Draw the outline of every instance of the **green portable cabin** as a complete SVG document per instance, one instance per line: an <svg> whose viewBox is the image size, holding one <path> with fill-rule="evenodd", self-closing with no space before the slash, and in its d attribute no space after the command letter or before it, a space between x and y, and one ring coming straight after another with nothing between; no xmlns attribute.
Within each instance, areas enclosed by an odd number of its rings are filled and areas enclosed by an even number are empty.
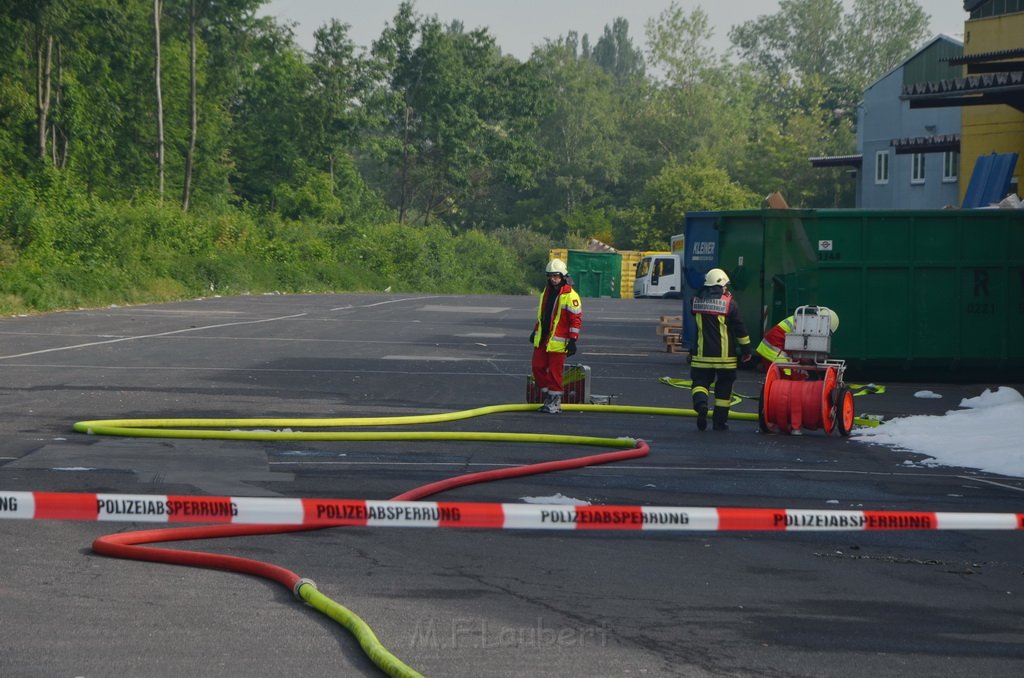
<svg viewBox="0 0 1024 678"><path fill-rule="evenodd" d="M829 306L838 312L842 323L832 342L832 356L870 373L940 380L999 376L1005 379L1024 379L1024 212L1017 210L788 210L721 211L714 219L718 237L718 264L728 272L753 341L758 342L764 332L803 303Z"/></svg>

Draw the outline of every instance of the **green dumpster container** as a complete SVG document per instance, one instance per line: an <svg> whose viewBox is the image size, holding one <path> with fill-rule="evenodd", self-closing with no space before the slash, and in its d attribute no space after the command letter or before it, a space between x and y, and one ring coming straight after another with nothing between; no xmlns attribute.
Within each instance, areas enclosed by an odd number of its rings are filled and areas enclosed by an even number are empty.
<svg viewBox="0 0 1024 678"><path fill-rule="evenodd" d="M842 324L832 343L832 355L869 374L940 380L993 378L1024 379L1024 214L1016 210L764 210L720 213L719 265L729 272L753 340L801 304L828 305L839 313Z"/></svg>
<svg viewBox="0 0 1024 678"><path fill-rule="evenodd" d="M574 287L581 297L596 297L620 298L621 283L622 255L616 252L592 252L580 250L569 250L566 264L574 283Z"/></svg>

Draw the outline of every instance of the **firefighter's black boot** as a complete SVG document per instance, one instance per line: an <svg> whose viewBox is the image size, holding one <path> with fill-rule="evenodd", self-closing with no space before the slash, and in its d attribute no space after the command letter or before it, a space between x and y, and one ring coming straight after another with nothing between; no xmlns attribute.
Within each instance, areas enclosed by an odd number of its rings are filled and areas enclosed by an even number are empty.
<svg viewBox="0 0 1024 678"><path fill-rule="evenodd" d="M695 409L697 416L696 424L699 431L704 431L707 427L707 416L708 410L706 402L695 403Z"/></svg>
<svg viewBox="0 0 1024 678"><path fill-rule="evenodd" d="M724 407L716 405L713 412L713 430L718 431L723 431L728 430L728 425L727 423L729 411L729 407Z"/></svg>

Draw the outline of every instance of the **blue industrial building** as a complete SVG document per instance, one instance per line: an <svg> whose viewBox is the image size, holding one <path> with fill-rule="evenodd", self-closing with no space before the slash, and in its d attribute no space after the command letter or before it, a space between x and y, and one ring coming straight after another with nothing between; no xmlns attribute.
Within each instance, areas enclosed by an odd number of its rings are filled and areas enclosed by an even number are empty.
<svg viewBox="0 0 1024 678"><path fill-rule="evenodd" d="M933 209L959 205L959 166L961 107L913 108L902 94L904 86L960 77L963 67L948 64L963 54L963 42L940 34L867 88L857 111L857 153L849 156L810 158L815 167L851 166L856 177L855 207L869 209Z"/></svg>

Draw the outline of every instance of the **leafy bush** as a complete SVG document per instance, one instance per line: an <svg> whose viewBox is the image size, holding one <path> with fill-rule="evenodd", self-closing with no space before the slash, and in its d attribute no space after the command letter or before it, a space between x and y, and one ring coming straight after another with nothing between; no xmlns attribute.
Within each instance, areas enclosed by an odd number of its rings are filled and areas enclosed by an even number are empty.
<svg viewBox="0 0 1024 678"><path fill-rule="evenodd" d="M98 200L53 172L36 182L0 180L0 314L125 303L144 303L216 294L390 290L398 292L525 294L538 284L531 272L542 271L551 243L526 229L499 229L488 235L474 229L454 233L441 224L417 228L392 222L340 223L326 219L287 219L279 214L210 205L185 213L176 205L148 201Z"/></svg>
<svg viewBox="0 0 1024 678"><path fill-rule="evenodd" d="M392 223L364 227L339 244L341 260L365 270L369 288L444 293L524 293L528 288L516 254L497 240L472 229L454 235L441 225L418 228ZM487 286L482 288L481 281L487 281Z"/></svg>

